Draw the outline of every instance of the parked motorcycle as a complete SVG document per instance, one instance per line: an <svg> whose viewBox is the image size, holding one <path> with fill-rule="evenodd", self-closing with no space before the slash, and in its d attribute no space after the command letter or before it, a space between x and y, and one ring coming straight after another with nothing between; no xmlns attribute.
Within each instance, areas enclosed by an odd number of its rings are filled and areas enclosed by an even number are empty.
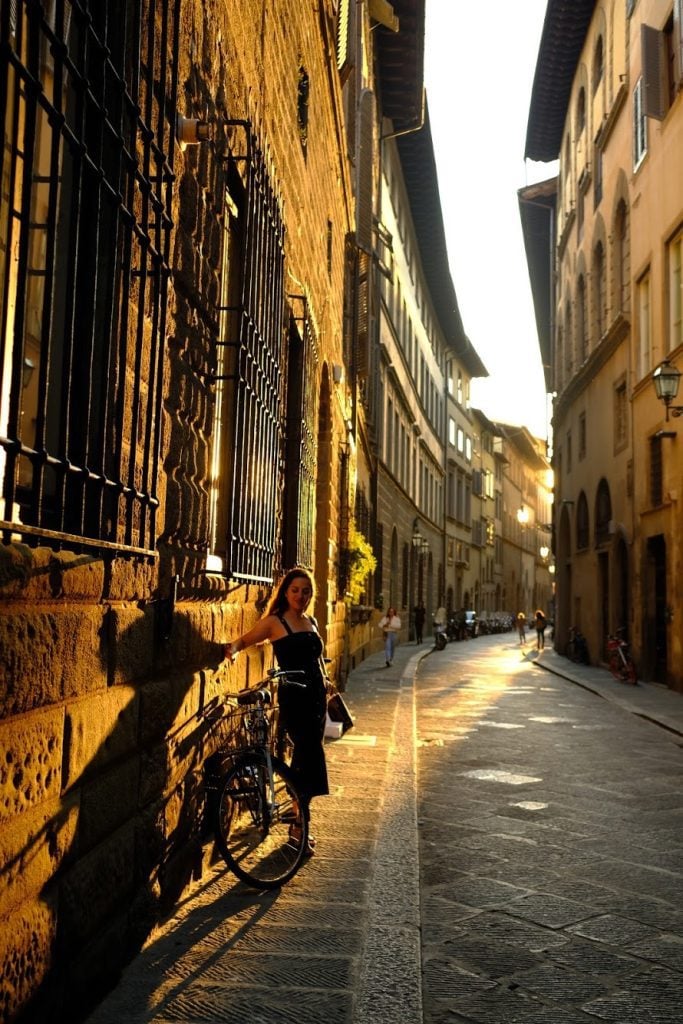
<svg viewBox="0 0 683 1024"><path fill-rule="evenodd" d="M449 638L448 631L448 626L447 622L438 621L434 620L433 627L434 645L437 650L443 650L448 642Z"/></svg>

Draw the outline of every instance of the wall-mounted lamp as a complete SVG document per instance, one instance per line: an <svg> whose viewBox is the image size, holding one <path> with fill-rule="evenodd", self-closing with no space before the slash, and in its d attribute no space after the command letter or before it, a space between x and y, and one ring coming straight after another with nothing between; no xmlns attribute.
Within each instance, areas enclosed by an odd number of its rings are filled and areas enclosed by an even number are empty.
<svg viewBox="0 0 683 1024"><path fill-rule="evenodd" d="M522 526L526 525L529 521L529 512L527 508L522 504L518 510L516 515L518 523Z"/></svg>
<svg viewBox="0 0 683 1024"><path fill-rule="evenodd" d="M176 118L176 135L178 140L182 147L189 145L194 145L211 140L211 125L207 122L202 121L196 118L188 118L178 114Z"/></svg>
<svg viewBox="0 0 683 1024"><path fill-rule="evenodd" d="M419 519L416 517L413 523L412 538L412 544L415 549L419 551L421 547L423 539L419 529Z"/></svg>
<svg viewBox="0 0 683 1024"><path fill-rule="evenodd" d="M657 398L665 403L666 411L666 420L669 421L669 416L678 417L683 414L683 406L675 406L671 404L678 394L681 372L666 359L653 371L653 382Z"/></svg>
<svg viewBox="0 0 683 1024"><path fill-rule="evenodd" d="M542 559L547 559L547 558L549 554L549 548L544 545L540 547L539 552Z"/></svg>

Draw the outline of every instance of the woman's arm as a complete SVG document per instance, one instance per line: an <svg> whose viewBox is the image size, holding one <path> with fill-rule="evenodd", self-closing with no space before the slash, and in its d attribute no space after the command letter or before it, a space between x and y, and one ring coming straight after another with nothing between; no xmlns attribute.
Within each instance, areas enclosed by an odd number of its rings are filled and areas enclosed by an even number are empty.
<svg viewBox="0 0 683 1024"><path fill-rule="evenodd" d="M225 644L224 655L226 659L233 660L236 654L250 646L272 638L275 617L270 615L265 618L260 620L252 629L236 639Z"/></svg>

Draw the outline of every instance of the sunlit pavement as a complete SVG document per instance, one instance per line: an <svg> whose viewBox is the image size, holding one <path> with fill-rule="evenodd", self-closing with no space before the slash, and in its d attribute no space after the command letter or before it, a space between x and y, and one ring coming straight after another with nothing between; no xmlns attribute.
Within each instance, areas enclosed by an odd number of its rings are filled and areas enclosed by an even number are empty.
<svg viewBox="0 0 683 1024"><path fill-rule="evenodd" d="M571 665L548 649L538 656L531 645L521 649L513 633L451 645L421 664L417 680L418 774L424 1020L429 1023L462 1021L498 1024L573 1024L606 1021L622 1024L679 1023L683 1018L683 814L681 735L674 730L683 722L678 696L660 687L625 687L601 670Z"/></svg>
<svg viewBox="0 0 683 1024"><path fill-rule="evenodd" d="M383 652L369 657L350 677L346 698L357 722L344 739L326 744L332 794L312 802L312 829L317 841L316 854L278 894L257 894L235 880L220 860L158 929L126 971L117 987L89 1018L89 1024L141 1024L173 1022L224 1024L307 1024L417 1024L422 1020L416 800L416 756L413 682L418 661L432 649L426 644L398 646L392 667L386 669Z"/></svg>
<svg viewBox="0 0 683 1024"><path fill-rule="evenodd" d="M670 730L680 721L679 696L655 687L624 688L602 670L572 665L549 649L538 657L531 644L521 650L513 633L448 645L444 652L402 644L388 670L380 652L352 672L346 696L357 723L348 736L327 746L332 795L313 803L313 828L318 844L315 856L281 892L263 896L238 883L219 860L151 937L115 989L89 1019L89 1024L281 1024L423 1024L465 1021L489 1024L680 1023L683 1000L683 817L681 737L640 717L659 717Z"/></svg>

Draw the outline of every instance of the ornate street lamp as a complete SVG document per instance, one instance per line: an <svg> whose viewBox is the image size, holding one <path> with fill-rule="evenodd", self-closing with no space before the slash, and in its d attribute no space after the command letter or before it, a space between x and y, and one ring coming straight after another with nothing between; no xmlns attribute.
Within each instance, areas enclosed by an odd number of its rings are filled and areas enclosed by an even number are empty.
<svg viewBox="0 0 683 1024"><path fill-rule="evenodd" d="M666 409L666 420L669 421L669 416L678 417L683 414L683 406L675 406L671 404L678 394L681 372L666 359L653 371L653 382L657 398L665 403Z"/></svg>

